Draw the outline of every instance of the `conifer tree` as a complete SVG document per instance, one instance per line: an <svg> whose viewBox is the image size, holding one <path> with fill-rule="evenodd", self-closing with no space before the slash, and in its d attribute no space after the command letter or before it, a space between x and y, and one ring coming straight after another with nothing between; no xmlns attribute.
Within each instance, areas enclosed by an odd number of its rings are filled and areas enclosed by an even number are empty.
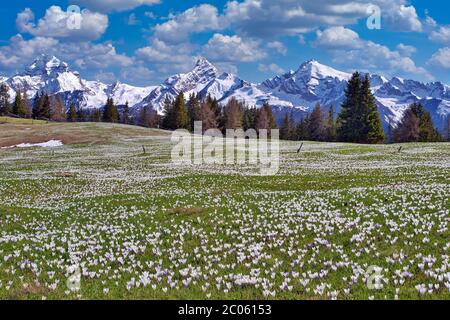
<svg viewBox="0 0 450 320"><path fill-rule="evenodd" d="M267 129L277 129L278 127L276 120L271 107L266 101L261 108L265 110L267 116L269 128Z"/></svg>
<svg viewBox="0 0 450 320"><path fill-rule="evenodd" d="M37 92L35 96L33 101L32 112L32 118L34 119L36 119L40 118L40 114L42 107L42 101L41 96L39 92Z"/></svg>
<svg viewBox="0 0 450 320"><path fill-rule="evenodd" d="M91 112L90 117L90 121L95 122L100 122L102 118L102 115L100 109L95 109ZM75 113L75 109L74 107L74 111ZM76 114L75 115L76 117Z"/></svg>
<svg viewBox="0 0 450 320"><path fill-rule="evenodd" d="M173 109L175 129L185 129L189 130L190 126L187 108L185 104L184 94L182 91L177 97L175 101Z"/></svg>
<svg viewBox="0 0 450 320"><path fill-rule="evenodd" d="M69 108L69 110L67 114L67 121L72 122L76 122L77 120L77 116L76 109L74 104L71 104Z"/></svg>
<svg viewBox="0 0 450 320"><path fill-rule="evenodd" d="M345 91L345 100L341 107L341 111L338 117L337 122L337 132L338 140L344 142L355 142L359 137L359 124L357 124L358 116L360 105L360 90L361 86L360 75L357 71L352 76Z"/></svg>
<svg viewBox="0 0 450 320"><path fill-rule="evenodd" d="M55 96L50 99L51 103L52 113L52 120L57 121L64 121L66 118L66 112L64 104L60 96Z"/></svg>
<svg viewBox="0 0 450 320"><path fill-rule="evenodd" d="M397 126L393 133L393 138L396 143L414 142L418 141L420 136L419 131L420 120L419 119L414 112L412 108L408 108L405 112L403 117L401 121Z"/></svg>
<svg viewBox="0 0 450 320"><path fill-rule="evenodd" d="M320 104L317 104L310 116L309 119L309 131L308 135L311 140L316 141L324 141L326 138L326 131L325 122L323 116L323 112L321 107Z"/></svg>
<svg viewBox="0 0 450 320"><path fill-rule="evenodd" d="M139 122L142 126L150 128L157 128L159 124L159 117L157 113L153 108L152 106L146 106L141 109Z"/></svg>
<svg viewBox="0 0 450 320"><path fill-rule="evenodd" d="M372 92L369 78L367 73L361 85L361 101L360 110L361 114L358 118L358 122L361 118L362 127L359 131L360 136L358 140L363 143L376 144L383 143L385 139L385 135L379 113L378 108L375 102L375 98Z"/></svg>
<svg viewBox="0 0 450 320"><path fill-rule="evenodd" d="M284 119L280 128L280 139L285 140L289 140L290 138L291 130L291 126L290 128L291 123L289 113L286 113Z"/></svg>
<svg viewBox="0 0 450 320"><path fill-rule="evenodd" d="M164 129L173 130L175 129L174 104L169 98L167 95L164 102L164 113L162 121L162 125Z"/></svg>
<svg viewBox="0 0 450 320"><path fill-rule="evenodd" d="M443 136L444 140L450 142L450 115L447 115L446 120L445 118L444 128L444 132Z"/></svg>
<svg viewBox="0 0 450 320"><path fill-rule="evenodd" d="M128 101L127 101L124 107L123 114L121 119L121 123L126 124L130 124L131 122L131 120L129 112L129 105Z"/></svg>
<svg viewBox="0 0 450 320"><path fill-rule="evenodd" d="M108 98L104 110L103 116L102 118L104 122L118 123L119 121L119 114L117 108L117 107L114 103L113 99L112 98Z"/></svg>
<svg viewBox="0 0 450 320"><path fill-rule="evenodd" d="M187 103L188 110L188 114L190 125L191 132L194 128L194 122L199 120L201 119L200 115L201 109L200 101L194 93L192 93L189 98L188 105Z"/></svg>
<svg viewBox="0 0 450 320"><path fill-rule="evenodd" d="M199 117L202 123L202 127L203 133L208 130L211 129L217 129L218 126L216 120L215 114L211 108L211 104L206 101L202 103L201 104Z"/></svg>
<svg viewBox="0 0 450 320"><path fill-rule="evenodd" d="M289 129L288 140L296 140L296 129L295 116L293 111L292 109L289 118Z"/></svg>
<svg viewBox="0 0 450 320"><path fill-rule="evenodd" d="M207 101L210 105L211 110L213 111L215 115L216 121L219 127L222 128L225 126L224 119L222 116L222 109L217 99L212 97L213 96L209 95L208 94Z"/></svg>
<svg viewBox="0 0 450 320"><path fill-rule="evenodd" d="M85 110L83 108L79 107L77 111L77 118L78 122L85 122L87 120L87 116Z"/></svg>
<svg viewBox="0 0 450 320"><path fill-rule="evenodd" d="M327 118L327 139L329 142L333 142L336 141L336 124L334 116L334 107L332 104L329 109L328 115Z"/></svg>
<svg viewBox="0 0 450 320"><path fill-rule="evenodd" d="M260 130L268 130L270 129L269 116L268 116L266 108L262 108L258 110L258 111L256 119L256 129L259 133Z"/></svg>
<svg viewBox="0 0 450 320"><path fill-rule="evenodd" d="M11 107L9 101L10 97L9 93L9 89L7 85L3 83L0 86L0 115L6 115L11 112Z"/></svg>
<svg viewBox="0 0 450 320"><path fill-rule="evenodd" d="M244 118L243 122L244 130L255 129L256 129L256 121L258 112L257 108L253 107L246 107L244 111Z"/></svg>
<svg viewBox="0 0 450 320"><path fill-rule="evenodd" d="M52 118L52 110L51 106L50 99L49 95L46 93L44 95L39 98L42 100L39 104L40 109L39 112L39 117L44 119L48 119L48 120Z"/></svg>
<svg viewBox="0 0 450 320"><path fill-rule="evenodd" d="M229 100L229 101L223 110L223 115L224 129L239 129L243 128L244 116L244 107L237 99L233 98Z"/></svg>
<svg viewBox="0 0 450 320"><path fill-rule="evenodd" d="M17 116L20 117L25 117L27 113L27 107L22 95L22 93L18 90L17 92L16 90L16 95L15 100L13 106L12 113Z"/></svg>
<svg viewBox="0 0 450 320"><path fill-rule="evenodd" d="M310 120L309 119L309 115L305 115L307 116L303 116L298 124L297 123L296 130L296 140L308 140L310 139L309 134L309 124Z"/></svg>
<svg viewBox="0 0 450 320"><path fill-rule="evenodd" d="M370 81L367 74L362 82L359 72L355 72L349 82L345 94L345 100L342 106L337 122L337 132L338 140L343 142L366 143L381 143L386 139L383 131L382 124L376 103L370 87Z"/></svg>

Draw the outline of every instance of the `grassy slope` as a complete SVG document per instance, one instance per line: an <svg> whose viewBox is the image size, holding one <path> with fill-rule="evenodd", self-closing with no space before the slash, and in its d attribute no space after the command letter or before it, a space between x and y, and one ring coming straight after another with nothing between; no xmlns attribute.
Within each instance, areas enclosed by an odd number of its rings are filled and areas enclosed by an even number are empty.
<svg viewBox="0 0 450 320"><path fill-rule="evenodd" d="M0 150L0 240L0 298L38 299L43 298L129 298L254 299L265 298L264 285L280 299L327 299L336 290L340 299L394 298L396 294L402 299L425 298L450 298L448 289L420 267L425 257L436 259L430 268L435 274L446 275L440 268L448 264L449 170L450 144L405 144L403 153L397 154L397 146L363 146L339 144L306 143L303 153L298 156L296 143L283 143L281 171L276 177L249 176L255 168L239 166L233 168L216 166L176 167L169 163L171 146L166 132L127 126L88 124L1 125L0 145L10 145L22 142L41 142L56 138L72 144L51 151L47 149ZM361 274L371 265L382 266L389 283L380 291L369 290L360 276L352 282L356 269ZM85 271L80 293L69 293L65 284L67 266L80 262ZM238 286L231 277L258 274L261 282L258 286L247 284ZM424 296L419 295L416 285L440 284L438 289ZM395 272L406 267L413 277L401 278ZM149 273L148 285L135 285ZM343 264L336 269L325 266L331 261ZM142 153L141 145L147 146L147 154ZM290 279L286 288L282 289L285 279Z"/></svg>

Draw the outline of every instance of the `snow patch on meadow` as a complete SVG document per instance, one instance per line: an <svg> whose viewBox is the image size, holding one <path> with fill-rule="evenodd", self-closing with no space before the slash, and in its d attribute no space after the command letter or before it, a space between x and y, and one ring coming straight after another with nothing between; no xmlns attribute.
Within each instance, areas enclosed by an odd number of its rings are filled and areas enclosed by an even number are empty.
<svg viewBox="0 0 450 320"><path fill-rule="evenodd" d="M1 148L3 149L16 148L30 148L35 147L52 148L59 147L63 146L63 145L62 141L58 140L51 140L46 142L33 144L29 143L24 143L12 146L6 147Z"/></svg>

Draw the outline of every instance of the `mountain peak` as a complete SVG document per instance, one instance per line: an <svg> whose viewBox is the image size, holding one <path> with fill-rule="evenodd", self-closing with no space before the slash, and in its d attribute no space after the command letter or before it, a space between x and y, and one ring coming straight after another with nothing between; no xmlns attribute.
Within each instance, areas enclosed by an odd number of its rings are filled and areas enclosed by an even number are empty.
<svg viewBox="0 0 450 320"><path fill-rule="evenodd" d="M204 57L199 57L196 62L195 67L214 67L214 66L209 60Z"/></svg>
<svg viewBox="0 0 450 320"><path fill-rule="evenodd" d="M311 59L302 64L298 69L297 74L305 75L311 78L321 79L324 78L336 78L340 80L348 80L351 75L347 73L339 71L331 67L322 64L318 61L314 59Z"/></svg>
<svg viewBox="0 0 450 320"><path fill-rule="evenodd" d="M45 75L50 76L50 74L67 72L69 69L68 64L62 61L56 57L52 55L40 54L42 55L37 56L31 65L26 68L26 74L33 76Z"/></svg>
<svg viewBox="0 0 450 320"><path fill-rule="evenodd" d="M215 77L219 76L219 73L217 69L210 61L203 57L200 57L197 61L193 70L193 72L194 72L198 74L208 74Z"/></svg>

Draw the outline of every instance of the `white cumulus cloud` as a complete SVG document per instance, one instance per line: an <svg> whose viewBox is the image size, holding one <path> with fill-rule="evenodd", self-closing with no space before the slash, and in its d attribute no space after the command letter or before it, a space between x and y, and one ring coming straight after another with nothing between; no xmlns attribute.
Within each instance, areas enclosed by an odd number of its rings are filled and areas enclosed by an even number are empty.
<svg viewBox="0 0 450 320"><path fill-rule="evenodd" d="M203 51L205 56L212 60L217 61L240 62L251 62L261 60L267 56L266 52L260 48L258 41L250 39L243 39L237 35L231 36L219 34L215 34L204 47Z"/></svg>
<svg viewBox="0 0 450 320"><path fill-rule="evenodd" d="M446 25L448 26L442 26L438 28L440 29L431 32L429 37L430 39L431 40L438 43L446 44L450 44L450 25Z"/></svg>
<svg viewBox="0 0 450 320"><path fill-rule="evenodd" d="M223 21L219 15L216 7L208 4L204 4L199 6L193 7L178 15L174 16L168 21L164 23L156 25L154 28L154 36L157 38L167 42L174 42L187 41L190 34L209 31L221 30L224 26Z"/></svg>
<svg viewBox="0 0 450 320"><path fill-rule="evenodd" d="M436 53L433 54L431 58L428 62L430 65L447 69L450 69L450 47L440 48Z"/></svg>
<svg viewBox="0 0 450 320"><path fill-rule="evenodd" d="M58 6L52 6L47 9L44 17L35 22L35 16L32 10L28 8L18 14L16 20L16 24L19 31L35 36L57 38L65 39L73 41L84 41L97 39L103 35L108 26L108 17L105 15L85 10L79 16L80 20L79 27L72 23L73 14L63 10Z"/></svg>
<svg viewBox="0 0 450 320"><path fill-rule="evenodd" d="M145 5L151 5L158 4L162 1L158 0L79 0L76 2L93 10L108 13L106 12L121 11L125 11L129 10Z"/></svg>

